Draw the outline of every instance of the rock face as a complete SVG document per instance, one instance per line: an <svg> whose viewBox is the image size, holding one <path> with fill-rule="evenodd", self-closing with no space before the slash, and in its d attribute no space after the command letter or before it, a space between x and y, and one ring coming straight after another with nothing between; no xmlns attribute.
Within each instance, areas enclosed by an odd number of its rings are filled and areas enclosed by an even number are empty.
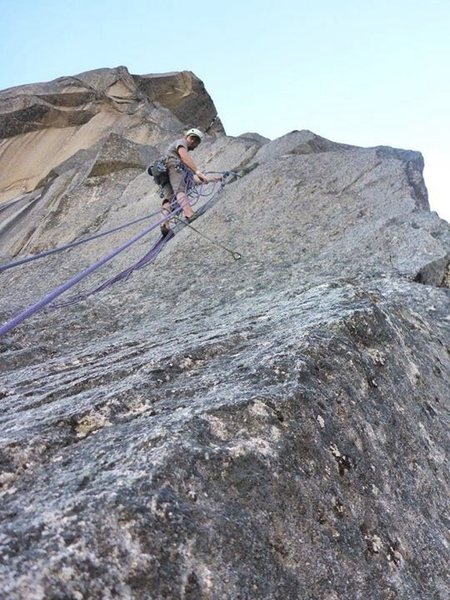
<svg viewBox="0 0 450 600"><path fill-rule="evenodd" d="M9 599L282 600L411 600L448 598L448 422L450 371L449 261L450 227L429 210L420 153L383 147L359 148L326 140L304 129L271 141L254 133L229 138L217 119L193 157L207 171L238 171L194 227L180 229L152 266L76 305L35 315L1 338L0 539L0 596ZM111 229L151 213L156 221L161 198L143 169L182 128L197 124L206 129L216 114L202 83L190 73L133 77L122 67L2 92L3 120L0 164L11 164L2 203L0 238L4 262ZM3 322L137 233L143 224L2 273L0 316ZM79 285L88 290L140 258L159 237L154 231ZM29 155L39 154L41 135L53 162L48 172L12 159L7 149L22 147L26 135ZM83 144L76 143L59 135L83 128ZM27 194L18 193L19 178L27 180ZM243 258L236 262L225 249L237 250ZM151 107L157 117L151 127L146 117ZM114 106L110 122L105 117L107 102ZM32 101L10 101L28 94Z"/></svg>
<svg viewBox="0 0 450 600"><path fill-rule="evenodd" d="M21 193L30 192L53 168L80 150L89 148L110 133L115 133L129 140L146 144L153 144L162 141L187 125L194 124L205 129L211 125L211 132L224 132L213 103L202 83L193 73L187 72L159 75L133 76L124 66L113 69L101 69L84 73L71 77L63 77L48 83L34 84L13 88L0 92L0 158L2 169L0 176L0 201L14 197Z"/></svg>

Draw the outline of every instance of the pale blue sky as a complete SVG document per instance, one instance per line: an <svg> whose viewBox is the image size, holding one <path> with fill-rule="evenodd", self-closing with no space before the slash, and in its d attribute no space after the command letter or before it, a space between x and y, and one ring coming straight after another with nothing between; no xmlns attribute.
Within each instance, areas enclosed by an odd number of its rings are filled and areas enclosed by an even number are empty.
<svg viewBox="0 0 450 600"><path fill-rule="evenodd" d="M450 131L450 0L379 0L372 2L361 0L231 0L224 2L189 0L184 3L173 0L33 0L0 0L0 89L42 81L101 67L127 66L130 72L139 74L191 70L202 79L215 104L228 134L235 135L253 130L272 139L295 129L309 129L331 140L363 146L384 145L420 150L426 159L425 178L432 208L450 221L450 198L447 174L450 169L450 152L447 138Z"/></svg>

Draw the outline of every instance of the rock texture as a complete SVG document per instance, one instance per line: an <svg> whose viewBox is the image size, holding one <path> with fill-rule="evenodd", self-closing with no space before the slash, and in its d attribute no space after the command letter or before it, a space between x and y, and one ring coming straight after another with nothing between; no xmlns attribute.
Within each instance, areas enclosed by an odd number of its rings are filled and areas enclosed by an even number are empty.
<svg viewBox="0 0 450 600"><path fill-rule="evenodd" d="M80 304L34 316L1 339L0 544L0 596L8 599L277 600L422 600L448 597L448 419L450 379L449 225L429 210L420 153L383 147L359 148L330 141L304 129L271 141L254 133L226 137L217 118L204 142L195 152L196 161L207 171L236 170L240 174L220 192L216 203L194 223L197 230L181 229L152 266ZM12 159L5 148L22 145L27 135L31 155L43 135L54 162L47 172L16 162L5 185L0 236L4 261L41 251L157 211L161 200L143 167L159 154L166 141L193 123L206 128L216 114L202 83L190 73L133 77L122 67L2 92L1 112L17 115L2 125L1 165ZM138 226L3 273L0 318L6 320L140 230ZM88 289L140 258L158 237L155 231L79 286ZM60 85L64 91L52 98L53 108L26 110L8 100L30 92L36 108ZM57 129L83 128L84 144L61 141ZM21 196L17 183L23 175L30 189ZM242 260L234 261L222 246L241 252ZM155 124L147 124L148 106L154 106ZM105 121L106 103L111 102L114 119ZM96 112L95 116L74 125L74 119Z"/></svg>

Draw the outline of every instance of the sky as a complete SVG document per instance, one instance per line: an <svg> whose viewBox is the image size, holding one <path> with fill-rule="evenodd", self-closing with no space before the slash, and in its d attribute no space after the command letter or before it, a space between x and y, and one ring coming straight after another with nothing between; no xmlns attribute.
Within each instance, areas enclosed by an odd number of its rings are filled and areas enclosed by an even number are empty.
<svg viewBox="0 0 450 600"><path fill-rule="evenodd" d="M450 197L447 174L450 169L450 41L450 0L238 0L189 0L185 2L170 0L0 0L0 90L23 84L41 82L98 68L124 65L133 74L160 73L187 70L194 72L204 83L214 102L227 134L233 136L252 131L273 139L294 130L307 129L330 140L366 147L384 145L421 151L425 160L425 177L431 209L450 222Z"/></svg>

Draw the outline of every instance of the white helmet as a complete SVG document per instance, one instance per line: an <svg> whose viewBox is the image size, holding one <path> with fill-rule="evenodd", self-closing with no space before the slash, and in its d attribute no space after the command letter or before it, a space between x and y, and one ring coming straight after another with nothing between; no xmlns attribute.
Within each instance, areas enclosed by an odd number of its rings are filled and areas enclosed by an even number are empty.
<svg viewBox="0 0 450 600"><path fill-rule="evenodd" d="M191 128L191 129L187 131L185 135L186 137L193 136L197 137L200 141L200 143L203 139L204 135L199 129L195 128Z"/></svg>

